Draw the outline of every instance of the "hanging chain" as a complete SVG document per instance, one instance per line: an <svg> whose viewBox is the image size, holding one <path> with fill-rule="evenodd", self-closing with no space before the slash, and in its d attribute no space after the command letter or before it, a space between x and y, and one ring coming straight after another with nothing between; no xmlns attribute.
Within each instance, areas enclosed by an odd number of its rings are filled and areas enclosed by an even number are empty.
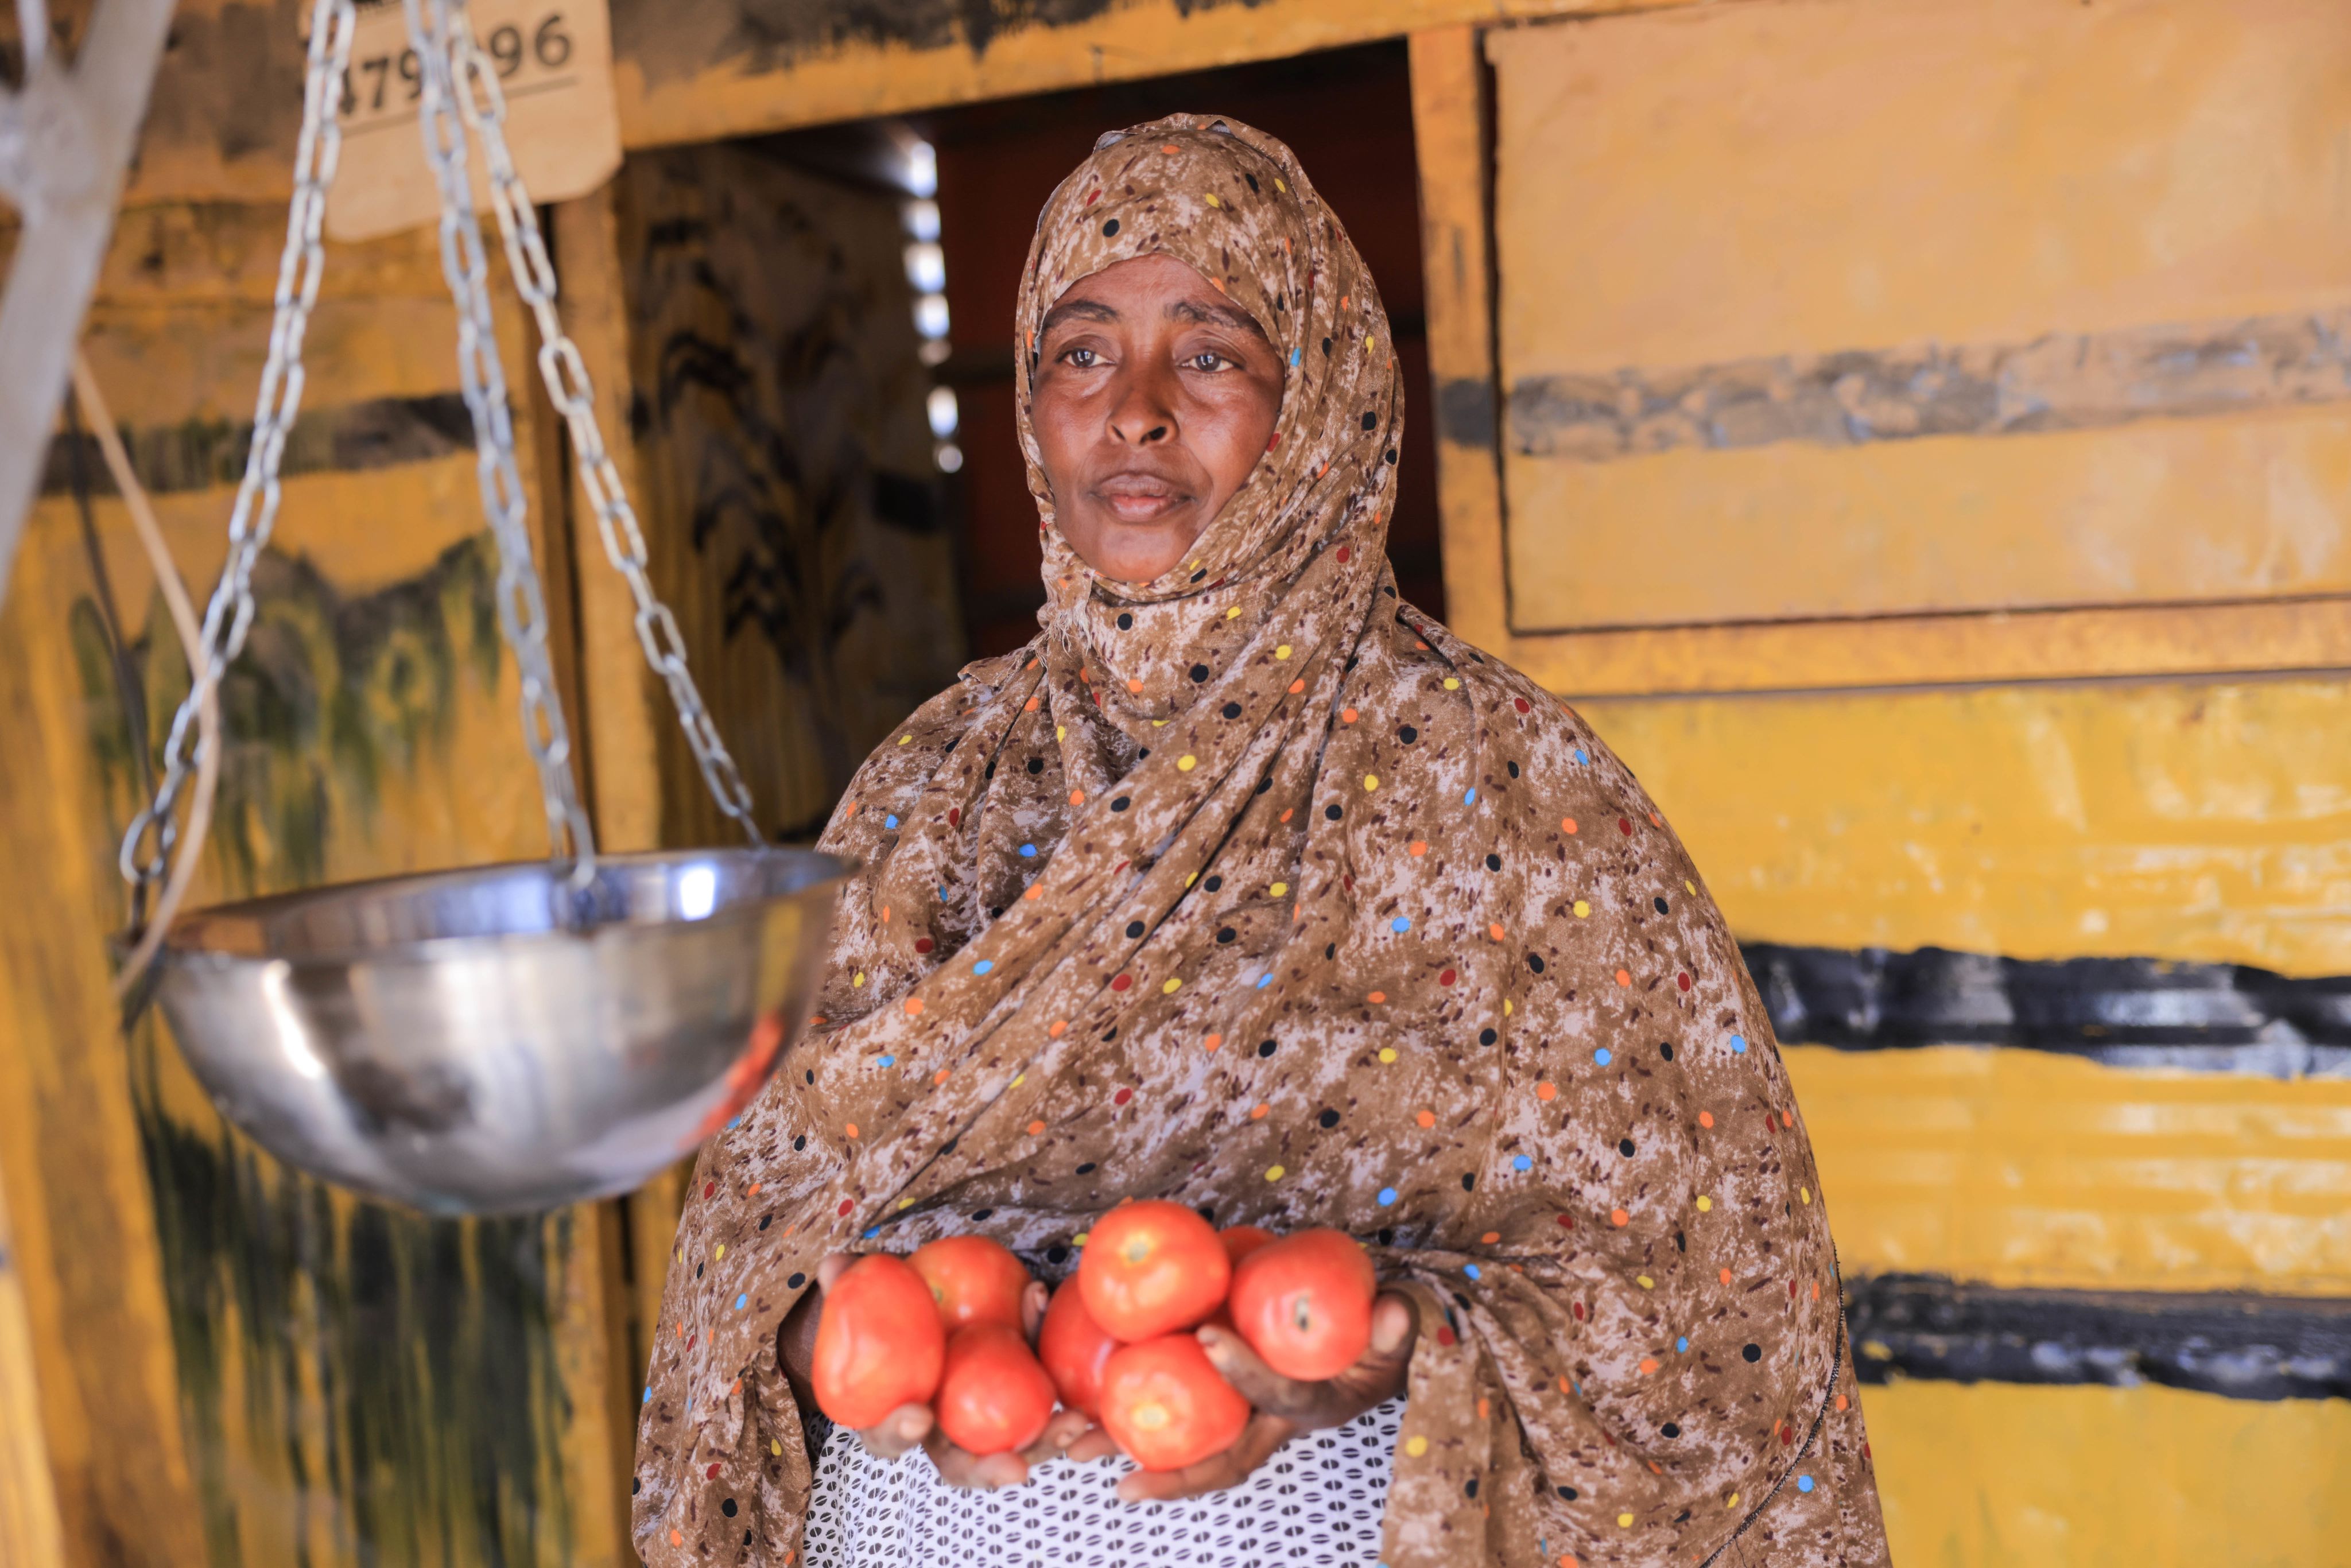
<svg viewBox="0 0 2351 1568"><path fill-rule="evenodd" d="M274 299L274 319L256 407L253 434L229 525L230 551L205 612L200 643L203 659L191 673L191 689L175 713L163 754L162 778L152 800L133 819L119 851L118 868L133 888L134 912L167 873L176 834L175 809L196 764L192 750L199 709L243 647L254 617L251 572L274 528L281 498L279 470L287 434L299 409L304 385L301 350L323 272L322 228L329 189L335 174L342 139L335 110L347 68L355 24L353 0L314 0L307 58L303 115L296 152L294 187ZM141 860L141 847L152 836L152 853Z"/></svg>
<svg viewBox="0 0 2351 1568"><path fill-rule="evenodd" d="M475 40L465 0L429 0L436 14L444 17L458 107L484 148L489 184L517 292L534 313L540 340L538 361L550 400L566 422L583 495L592 507L607 557L627 582L635 604L634 625L647 663L664 678L682 728L714 800L756 846L764 843L749 791L696 687L678 622L650 583L646 542L597 420L592 383L582 355L561 324L557 307L558 283L535 207L511 156L505 135L506 101L495 67Z"/></svg>
<svg viewBox="0 0 2351 1568"><path fill-rule="evenodd" d="M520 684L519 708L525 741L538 774L553 858L573 860L572 885L584 888L594 874L592 830L578 800L570 766L570 743L549 659L543 591L534 562L501 356L497 346L484 246L467 166L467 134L451 69L457 49L470 47L470 29L458 33L464 11L434 0L402 0L412 47L421 62L420 126L426 158L439 187L442 267L456 308L460 385L475 433L479 494L498 548L497 602L501 632L516 657Z"/></svg>
<svg viewBox="0 0 2351 1568"><path fill-rule="evenodd" d="M755 845L762 842L748 790L693 680L679 624L651 586L644 537L601 434L586 363L556 313L557 282L537 215L504 138L505 95L474 37L465 0L402 0L408 31L420 64L420 133L440 193L442 267L456 307L461 390L475 431L481 500L499 550L499 630L517 660L524 737L538 773L553 858L571 858L573 885L584 886L595 872L594 837L573 785L570 742L549 662L543 590L533 561L511 416L488 289L486 252L467 172L467 127L481 139L510 269L540 333L539 369L566 427L608 557L630 585L643 653L665 684L711 796ZM301 352L323 271L322 222L342 140L336 112L355 27L354 0L315 0L291 206L251 445L230 521L230 555L207 608L200 643L205 655L172 724L155 798L133 821L120 849L119 866L139 902L166 875L175 839L175 808L195 765L191 745L203 699L241 652L256 612L250 576L277 521L282 454L304 390Z"/></svg>

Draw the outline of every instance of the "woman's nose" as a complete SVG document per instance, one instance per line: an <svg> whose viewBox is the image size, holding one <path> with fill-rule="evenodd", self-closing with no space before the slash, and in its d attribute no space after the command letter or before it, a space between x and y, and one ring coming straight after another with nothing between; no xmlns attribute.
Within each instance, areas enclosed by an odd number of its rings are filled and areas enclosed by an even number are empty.
<svg viewBox="0 0 2351 1568"><path fill-rule="evenodd" d="M1113 439L1125 446L1144 446L1171 440L1176 424L1168 401L1149 376L1137 375L1125 378L1110 413L1109 428Z"/></svg>

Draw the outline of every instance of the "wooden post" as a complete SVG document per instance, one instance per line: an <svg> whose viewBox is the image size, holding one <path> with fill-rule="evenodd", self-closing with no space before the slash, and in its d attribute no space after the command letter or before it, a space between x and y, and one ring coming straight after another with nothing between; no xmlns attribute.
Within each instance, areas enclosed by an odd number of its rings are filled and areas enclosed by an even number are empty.
<svg viewBox="0 0 2351 1568"><path fill-rule="evenodd" d="M62 1534L39 1409L34 1344L21 1281L17 1276L4 1186L0 1182L0 1563L29 1568L57 1568L64 1563Z"/></svg>
<svg viewBox="0 0 2351 1568"><path fill-rule="evenodd" d="M1448 620L1459 635L1489 650L1506 650L1510 635L1503 555L1503 497L1499 465L1500 400L1495 347L1491 226L1490 98L1479 26L1454 26L1415 33L1409 42L1416 141L1420 183L1428 353L1436 396L1439 499Z"/></svg>
<svg viewBox="0 0 2351 1568"><path fill-rule="evenodd" d="M628 585L608 561L594 514L579 496L576 476L567 473L574 538L571 554L577 586L580 711L599 846L618 852L652 849L659 844L662 800L659 753L669 718L665 697L643 659ZM616 181L590 194L553 208L554 249L560 276L560 313L593 379L601 428L623 484L641 507L643 490L630 417L632 399L627 317L615 205Z"/></svg>
<svg viewBox="0 0 2351 1568"><path fill-rule="evenodd" d="M663 800L659 755L672 720L664 693L643 658L628 584L610 562L593 510L582 497L568 443L563 448L570 567L574 729L599 845L612 853L660 846ZM689 1164L681 1164L624 1197L597 1207L598 1251L605 1336L605 1422L621 1542L626 1542L638 1396ZM561 315L594 383L599 423L622 484L640 507L643 492L630 414L633 395L614 181L583 197L554 206L552 226Z"/></svg>

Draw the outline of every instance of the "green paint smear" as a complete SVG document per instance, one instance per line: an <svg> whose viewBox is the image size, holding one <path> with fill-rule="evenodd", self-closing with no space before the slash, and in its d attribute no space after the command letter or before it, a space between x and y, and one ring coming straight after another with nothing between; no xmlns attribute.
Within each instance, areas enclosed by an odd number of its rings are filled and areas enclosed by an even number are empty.
<svg viewBox="0 0 2351 1568"><path fill-rule="evenodd" d="M131 1091L159 1235L185 1433L214 1568L263 1563L473 1565L565 1564L572 1551L560 1443L574 1413L559 1364L557 1320L574 1240L572 1216L452 1222L347 1197L284 1166L209 1114L192 1120L172 1107L193 1103L152 1009L131 1039ZM482 536L453 547L421 575L365 597L342 598L307 561L267 553L256 566L256 615L245 653L224 681L225 762L210 852L228 887L250 894L325 881L327 832L339 813L372 814L381 780L446 742L463 674L494 689L499 664L491 548ZM69 624L90 716L90 741L117 823L132 810L131 758L102 620L88 600L74 605ZM160 603L152 604L129 661L147 687L154 748L189 681Z"/></svg>

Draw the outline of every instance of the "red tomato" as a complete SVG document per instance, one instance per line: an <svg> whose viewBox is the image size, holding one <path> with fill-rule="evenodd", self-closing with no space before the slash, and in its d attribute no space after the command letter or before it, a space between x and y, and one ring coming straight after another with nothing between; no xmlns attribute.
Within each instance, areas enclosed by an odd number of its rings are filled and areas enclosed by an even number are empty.
<svg viewBox="0 0 2351 1568"><path fill-rule="evenodd" d="M1257 1249L1277 1239L1272 1233L1258 1227L1244 1225L1228 1228L1217 1233L1231 1264L1238 1267L1242 1259Z"/></svg>
<svg viewBox="0 0 2351 1568"><path fill-rule="evenodd" d="M1090 1315L1074 1279L1064 1281L1052 1296L1040 1334L1037 1354L1054 1382L1062 1404L1098 1421L1100 1417L1101 1382L1103 1365L1120 1343Z"/></svg>
<svg viewBox="0 0 2351 1568"><path fill-rule="evenodd" d="M1239 1437L1251 1414L1248 1401L1219 1375L1196 1340L1189 1333L1174 1333L1122 1347L1109 1358L1102 1378L1101 1424L1119 1445L1144 1470L1177 1470L1231 1447Z"/></svg>
<svg viewBox="0 0 2351 1568"><path fill-rule="evenodd" d="M1191 1208L1161 1199L1122 1204L1093 1223L1075 1276L1089 1312L1104 1329L1123 1342L1133 1343L1197 1324L1224 1300L1232 1268L1214 1229Z"/></svg>
<svg viewBox="0 0 2351 1568"><path fill-rule="evenodd" d="M1023 1448L1041 1435L1055 1406L1055 1386L1018 1329L996 1322L979 1322L956 1330L946 1343L944 1371L937 1388L935 1413L940 1430L951 1441L973 1454L982 1456Z"/></svg>
<svg viewBox="0 0 2351 1568"><path fill-rule="evenodd" d="M811 1383L820 1409L831 1420L857 1430L871 1427L901 1405L927 1403L939 1385L946 1339L928 1288L905 1261L876 1253L862 1259L844 1271L823 1300L811 1365Z"/></svg>
<svg viewBox="0 0 2351 1568"><path fill-rule="evenodd" d="M1234 1271L1229 1304L1239 1333L1274 1372L1294 1380L1317 1381L1335 1376L1359 1360L1368 1345L1376 1280L1370 1261L1356 1240L1333 1229L1313 1229L1296 1233L1250 1254Z"/></svg>
<svg viewBox="0 0 2351 1568"><path fill-rule="evenodd" d="M986 1238L967 1235L946 1238L919 1248L906 1260L926 1283L935 1302L944 1327L949 1333L975 1322L996 1322L1024 1332L1020 1300L1030 1277L1025 1268L1006 1248Z"/></svg>

